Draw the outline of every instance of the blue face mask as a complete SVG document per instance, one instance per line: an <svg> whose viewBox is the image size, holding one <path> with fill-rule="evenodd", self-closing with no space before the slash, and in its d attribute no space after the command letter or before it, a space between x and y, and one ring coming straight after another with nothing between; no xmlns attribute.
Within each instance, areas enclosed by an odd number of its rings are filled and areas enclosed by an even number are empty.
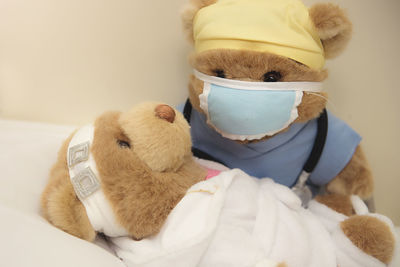
<svg viewBox="0 0 400 267"><path fill-rule="evenodd" d="M271 83L261 82L249 82L220 78L203 74L195 70L194 71L195 76L204 82L203 93L199 96L200 100L200 106L207 116L207 123L223 136L233 140L253 140L272 135L284 129L298 117L297 107L301 102L304 91L320 92L322 83L316 82L275 82Z"/></svg>

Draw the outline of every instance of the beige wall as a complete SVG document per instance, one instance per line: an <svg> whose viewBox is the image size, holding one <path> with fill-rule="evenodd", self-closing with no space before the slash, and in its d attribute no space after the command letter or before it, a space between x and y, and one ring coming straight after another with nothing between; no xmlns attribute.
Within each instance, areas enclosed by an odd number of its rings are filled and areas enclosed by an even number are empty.
<svg viewBox="0 0 400 267"><path fill-rule="evenodd" d="M183 101L186 96L187 73L191 72L186 62L186 55L190 48L182 37L178 11L185 0L161 0L143 1L121 0L117 1L95 0L0 0L0 116L4 118L45 121L56 123L81 124L92 120L98 114L107 109L125 110L137 102L145 100L159 100L173 104ZM354 23L354 37L349 47L343 55L327 65L330 70L330 76L325 85L331 97L330 109L354 127L364 138L363 143L376 178L376 203L379 211L388 214L400 225L400 173L398 169L400 144L400 110L398 102L400 98L400 89L398 84L400 55L398 48L400 37L398 33L400 1L394 0L379 1L374 0L335 1L347 9ZM307 5L318 1L306 0Z"/></svg>
<svg viewBox="0 0 400 267"><path fill-rule="evenodd" d="M127 109L135 103L144 100L160 100L174 104L183 101L186 93L186 78L189 71L186 64L187 45L182 35L179 14L180 7L186 1L182 0L167 1L163 0L140 1L130 0L34 0L0 0L0 104L2 117L46 121L60 123L85 123L104 110L113 109Z"/></svg>
<svg viewBox="0 0 400 267"><path fill-rule="evenodd" d="M354 24L353 38L346 52L326 65L331 72L325 84L331 100L330 110L346 121L363 136L362 143L372 168L376 180L375 193L375 200L378 211L391 216L398 226L400 222L400 155L400 88L398 80L400 76L400 54L399 50L400 36L399 32L400 20L399 14L400 10L400 0L387 0L383 1L373 0L341 0L334 2L347 9L348 13ZM309 5L322 1L310 0L304 0Z"/></svg>

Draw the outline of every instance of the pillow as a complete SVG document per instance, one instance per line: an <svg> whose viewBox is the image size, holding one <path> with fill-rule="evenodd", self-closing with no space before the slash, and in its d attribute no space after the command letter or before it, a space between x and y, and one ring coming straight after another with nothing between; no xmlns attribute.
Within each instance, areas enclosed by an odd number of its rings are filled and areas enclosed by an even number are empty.
<svg viewBox="0 0 400 267"><path fill-rule="evenodd" d="M102 245L105 249L95 244L82 240L57 229L40 216L40 196L47 182L50 168L55 163L58 150L63 142L75 128L71 126L61 126L48 124L16 121L0 120L0 168L1 172L0 181L0 235L2 239L0 246L0 266L59 266L94 266L98 267L105 266L125 266L119 259L107 250L106 243ZM98 240L99 245L102 240Z"/></svg>

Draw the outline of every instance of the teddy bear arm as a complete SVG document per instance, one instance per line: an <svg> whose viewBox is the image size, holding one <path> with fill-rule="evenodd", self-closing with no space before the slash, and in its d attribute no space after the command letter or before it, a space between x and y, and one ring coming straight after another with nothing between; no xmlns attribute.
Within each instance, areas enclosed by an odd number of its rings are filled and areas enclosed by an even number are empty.
<svg viewBox="0 0 400 267"><path fill-rule="evenodd" d="M353 206L349 195L333 194L326 194L322 195L317 195L315 198L316 201L327 206L328 207L339 213L343 214L347 216L350 216L354 214Z"/></svg>
<svg viewBox="0 0 400 267"><path fill-rule="evenodd" d="M367 215L355 215L355 214L350 196L335 194L327 194L325 195L319 195L314 199L318 202L325 205L339 213L346 215L349 217L340 223L340 227L346 237L357 247L365 253L374 257L387 265L391 260L394 254L395 240L393 235L388 225L380 219Z"/></svg>
<svg viewBox="0 0 400 267"><path fill-rule="evenodd" d="M331 181L327 184L326 188L327 192L332 193L343 195L350 195L354 194L360 196L363 200L370 198L372 194L373 190L373 179L372 174L364 153L360 144L356 149L354 154L350 161L340 173Z"/></svg>
<svg viewBox="0 0 400 267"><path fill-rule="evenodd" d="M390 263L394 254L395 244L395 239L388 225L377 218L365 215L355 215L341 222L340 226L344 234L349 238L352 243L367 254L376 258L386 264Z"/></svg>

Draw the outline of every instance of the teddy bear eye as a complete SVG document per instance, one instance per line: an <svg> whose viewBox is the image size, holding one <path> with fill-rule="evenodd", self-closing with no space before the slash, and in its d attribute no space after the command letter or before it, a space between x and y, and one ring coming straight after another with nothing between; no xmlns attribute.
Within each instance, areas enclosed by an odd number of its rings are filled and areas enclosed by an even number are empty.
<svg viewBox="0 0 400 267"><path fill-rule="evenodd" d="M122 148L129 148L131 147L129 142L121 140L117 140L118 145Z"/></svg>
<svg viewBox="0 0 400 267"><path fill-rule="evenodd" d="M216 69L215 71L214 69L215 76L219 77L220 78L224 78L226 77L224 71L220 69Z"/></svg>
<svg viewBox="0 0 400 267"><path fill-rule="evenodd" d="M279 72L275 71L272 71L265 73L263 77L264 82L276 82L280 80L281 78L281 74Z"/></svg>

